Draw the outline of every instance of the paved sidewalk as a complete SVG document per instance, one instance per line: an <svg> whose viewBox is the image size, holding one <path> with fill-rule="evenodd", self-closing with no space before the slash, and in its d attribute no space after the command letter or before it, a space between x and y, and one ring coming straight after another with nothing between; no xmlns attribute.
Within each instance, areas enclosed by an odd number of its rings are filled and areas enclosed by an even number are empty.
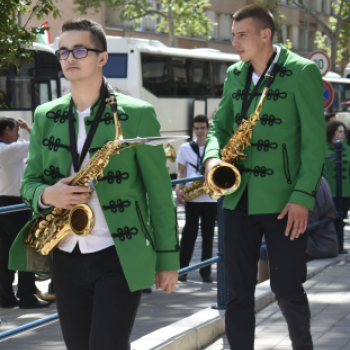
<svg viewBox="0 0 350 350"><path fill-rule="evenodd" d="M337 262L331 265L308 281L304 285L308 295L312 317L311 322L311 328L315 350L350 350L350 257L348 254L343 261ZM289 339L286 323L276 302L275 302L256 314L256 327L255 350L291 350L291 343ZM212 344L204 348L206 350L230 350L226 336L223 336ZM349 251L349 239L350 227L348 226L346 230L346 241L345 246Z"/></svg>
<svg viewBox="0 0 350 350"><path fill-rule="evenodd" d="M184 283L179 282L178 286L174 292L170 294L155 290L150 294L143 294L131 338L132 342L141 337L154 331L187 317L216 303L216 265L212 265L212 276L215 283L202 283L198 270L188 274L188 282ZM19 350L62 350L66 349L63 340L58 320L47 324L27 331L11 337L0 340L0 350L6 350L14 349ZM51 315L57 312L55 302L49 308L40 310L21 310L17 308L11 309L0 309L0 317L2 321L0 328L0 333L8 330ZM195 248L194 256L192 257L191 265L200 261L201 246L201 238L199 233ZM178 220L180 229L184 226L184 207L180 206L178 212ZM40 282L36 285L43 291L47 291L47 282ZM214 255L217 251L217 229L214 240Z"/></svg>
<svg viewBox="0 0 350 350"><path fill-rule="evenodd" d="M312 329L315 342L315 350L350 350L345 344L350 344L350 255L345 261L331 265L327 269L315 276L305 284L310 299L312 312ZM216 303L216 266L213 264L213 273L214 283L202 283L198 271L190 273L186 283L180 283L175 292L169 295L159 291L143 295L132 335L133 341L170 324L183 319L211 306ZM65 348L58 321L53 322L2 340L0 346L0 350L64 350ZM257 331L256 350L269 349L291 349L287 333L286 325L275 302L257 314ZM0 327L1 332L56 313L56 307L53 303L48 309L38 310L0 309L0 317L3 321ZM214 350L229 349L226 338L221 338L216 342L206 349ZM199 261L201 241L199 236L191 264ZM346 232L345 248L350 249L350 226ZM179 219L179 226L183 228L184 220L184 212L180 206ZM172 337L167 328L163 328L167 339ZM143 350L147 348L141 338L142 346L137 348ZM217 236L216 234L214 252L217 251ZM182 345L175 350L183 350Z"/></svg>

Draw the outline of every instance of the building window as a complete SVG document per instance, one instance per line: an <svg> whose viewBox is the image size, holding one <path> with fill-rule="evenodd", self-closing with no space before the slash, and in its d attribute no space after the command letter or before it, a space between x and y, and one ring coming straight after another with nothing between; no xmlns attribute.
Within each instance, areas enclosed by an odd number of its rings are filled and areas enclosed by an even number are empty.
<svg viewBox="0 0 350 350"><path fill-rule="evenodd" d="M219 19L219 35L218 39L224 41L231 41L232 39L232 15L230 14L221 14L220 18Z"/></svg>

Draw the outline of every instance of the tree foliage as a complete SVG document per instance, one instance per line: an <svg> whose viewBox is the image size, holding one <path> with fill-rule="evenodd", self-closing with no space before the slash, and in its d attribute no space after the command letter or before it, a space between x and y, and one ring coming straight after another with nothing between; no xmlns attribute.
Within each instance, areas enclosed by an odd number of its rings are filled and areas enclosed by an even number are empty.
<svg viewBox="0 0 350 350"><path fill-rule="evenodd" d="M281 21L285 19L285 16L280 11L278 0L264 0L262 1L258 0L254 3L260 4L268 8L272 15L273 15L275 22L275 30L278 44L283 42L281 26Z"/></svg>
<svg viewBox="0 0 350 350"><path fill-rule="evenodd" d="M331 3L334 10L334 16L331 16L328 23L324 22L314 10L310 10L310 14L314 17L316 21L322 28L325 34L323 36L321 32L316 32L315 42L318 47L326 51L330 55L331 63L331 70L335 70L335 63L341 61L343 58L342 53L349 47L350 31L350 19L349 10L350 0L339 0L337 4ZM305 5L304 0L294 0L294 3L300 8L305 9ZM327 47L326 41L327 37L331 43L331 47Z"/></svg>
<svg viewBox="0 0 350 350"><path fill-rule="evenodd" d="M340 14L341 15L336 17L331 16L328 25L333 34L334 33L339 32L336 49L335 62L341 62L343 59L348 58L346 53L349 48L350 42L349 43L350 35L349 8L349 4L345 3L342 9L342 12L340 13L340 5L332 3L332 5L336 14ZM322 35L322 33L318 31L316 34L315 42L319 48L324 49L331 58L332 53L332 49L326 45L326 41L328 37L327 34ZM340 23L338 22L340 17Z"/></svg>
<svg viewBox="0 0 350 350"><path fill-rule="evenodd" d="M0 72L13 65L17 67L23 62L28 61L31 57L33 51L24 49L33 42L35 42L37 33L44 34L45 28L30 27L29 22L34 16L38 20L42 19L44 15L52 14L55 19L60 15L60 10L53 3L54 0L38 0L35 4L30 0L5 0L1 2L0 11ZM18 23L20 16L29 13L29 17L25 24Z"/></svg>
<svg viewBox="0 0 350 350"><path fill-rule="evenodd" d="M204 35L206 39L210 39L210 32L216 23L212 22L206 15L205 10L211 6L209 0L158 0L156 1L146 0L74 0L74 3L78 5L77 10L82 14L87 14L88 10L99 11L103 2L107 8L115 6L120 14L120 20L133 20L137 23L141 22L144 17L148 16L154 19L159 18L160 22L157 25L157 31L162 31L169 34L170 43L172 47L176 47L176 37L183 36ZM159 5L157 8L155 4Z"/></svg>

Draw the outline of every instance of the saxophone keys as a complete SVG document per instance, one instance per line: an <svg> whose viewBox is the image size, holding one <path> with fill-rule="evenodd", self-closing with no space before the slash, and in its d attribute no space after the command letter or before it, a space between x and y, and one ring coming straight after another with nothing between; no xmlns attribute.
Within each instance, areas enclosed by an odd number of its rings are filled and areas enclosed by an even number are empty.
<svg viewBox="0 0 350 350"><path fill-rule="evenodd" d="M88 185L91 180L90 176L85 176L80 179L81 183L85 186L89 186Z"/></svg>
<svg viewBox="0 0 350 350"><path fill-rule="evenodd" d="M38 240L39 239L42 233L42 229L37 229L35 232L35 236Z"/></svg>
<svg viewBox="0 0 350 350"><path fill-rule="evenodd" d="M49 222L53 220L54 219L54 215L51 214L53 213L49 214L46 216L46 221Z"/></svg>
<svg viewBox="0 0 350 350"><path fill-rule="evenodd" d="M45 229L47 227L48 223L46 220L42 220L41 222L40 220L39 226L38 224L39 229Z"/></svg>
<svg viewBox="0 0 350 350"><path fill-rule="evenodd" d="M63 213L63 209L61 208L55 208L53 212L52 213L52 214L57 215L61 215Z"/></svg>

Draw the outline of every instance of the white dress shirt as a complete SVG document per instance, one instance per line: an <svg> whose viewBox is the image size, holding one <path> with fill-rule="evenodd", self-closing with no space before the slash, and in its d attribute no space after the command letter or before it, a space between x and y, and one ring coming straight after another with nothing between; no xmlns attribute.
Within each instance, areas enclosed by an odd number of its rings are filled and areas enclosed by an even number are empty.
<svg viewBox="0 0 350 350"><path fill-rule="evenodd" d="M28 156L29 145L29 141L23 141L19 141L8 144L9 143L0 142L0 196L13 196L20 197L20 193L21 181L25 168L25 163Z"/></svg>
<svg viewBox="0 0 350 350"><path fill-rule="evenodd" d="M114 242L112 238L99 202L99 201L95 190L90 196L90 198L87 204L93 212L95 217L95 224L90 234L84 237L79 237L72 233L63 240L58 246L59 249L68 252L72 252L77 243L79 245L80 251L84 254L98 251L114 245ZM77 151L80 155L86 138L87 137L85 127L84 118L90 116L90 107L81 112L77 111L79 122L79 128L77 144ZM90 160L89 153L87 153L82 163L81 168ZM72 162L69 175L70 176L75 175L73 164ZM39 199L39 206L44 209L48 207L43 205ZM89 185L94 191L95 188L93 182L91 181Z"/></svg>
<svg viewBox="0 0 350 350"><path fill-rule="evenodd" d="M185 166L186 166L186 177L194 177L199 176L202 174L194 168L191 164L197 166L198 159L198 155L194 152L189 142L181 144L176 160L177 162ZM216 200L212 199L208 194L202 193L188 202L216 202ZM199 153L202 157L206 146L199 146ZM191 183L186 183L187 186Z"/></svg>

